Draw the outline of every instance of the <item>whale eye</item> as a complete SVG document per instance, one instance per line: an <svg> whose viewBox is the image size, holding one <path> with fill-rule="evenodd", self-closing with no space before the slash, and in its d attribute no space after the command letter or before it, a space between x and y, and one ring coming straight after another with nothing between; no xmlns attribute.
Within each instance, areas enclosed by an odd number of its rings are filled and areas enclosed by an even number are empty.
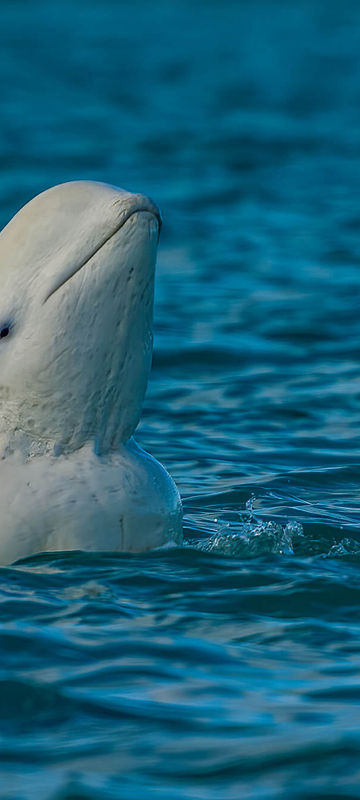
<svg viewBox="0 0 360 800"><path fill-rule="evenodd" d="M0 339L5 337L9 335L10 331L10 326L11 325L7 324L0 327Z"/></svg>

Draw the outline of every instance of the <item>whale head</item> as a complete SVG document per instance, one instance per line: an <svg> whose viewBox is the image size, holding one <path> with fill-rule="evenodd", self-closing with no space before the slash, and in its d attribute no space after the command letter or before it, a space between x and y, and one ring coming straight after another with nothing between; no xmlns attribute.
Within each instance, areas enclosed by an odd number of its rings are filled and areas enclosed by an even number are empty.
<svg viewBox="0 0 360 800"><path fill-rule="evenodd" d="M18 212L0 234L0 433L20 432L38 441L59 447L64 452L74 450L91 440L97 452L104 453L127 441L138 423L151 362L154 271L160 224L159 210L147 197L96 182L78 181L55 186L34 198Z"/></svg>

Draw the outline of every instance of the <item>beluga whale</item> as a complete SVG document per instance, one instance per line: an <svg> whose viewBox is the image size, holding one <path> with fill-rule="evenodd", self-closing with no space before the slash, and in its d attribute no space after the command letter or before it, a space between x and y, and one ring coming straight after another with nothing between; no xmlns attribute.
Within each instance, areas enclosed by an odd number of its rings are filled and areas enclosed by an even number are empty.
<svg viewBox="0 0 360 800"><path fill-rule="evenodd" d="M152 328L155 262L161 221L158 208L148 197L94 181L75 181L50 188L27 203L0 233L0 564L7 564L39 552L68 550L140 552L182 541L182 506L175 483L161 464L138 446L133 435L139 421L152 357Z"/></svg>

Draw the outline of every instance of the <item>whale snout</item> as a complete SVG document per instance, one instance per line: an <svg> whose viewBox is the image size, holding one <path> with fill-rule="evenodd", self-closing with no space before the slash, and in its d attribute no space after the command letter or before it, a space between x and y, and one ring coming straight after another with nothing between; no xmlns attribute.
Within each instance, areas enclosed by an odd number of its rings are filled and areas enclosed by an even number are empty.
<svg viewBox="0 0 360 800"><path fill-rule="evenodd" d="M69 259L57 268L53 279L45 292L43 303L47 302L49 298L78 272L90 262L93 258L126 224L135 215L146 215L155 223L151 226L158 241L162 223L161 215L158 206L146 195L128 192L124 190L99 184L90 184L89 191L94 191L94 202L92 206L89 202L88 216L80 228L83 239L80 248L77 243L73 254L69 254ZM79 182L80 189L83 190L83 183ZM74 241L78 240L75 234Z"/></svg>
<svg viewBox="0 0 360 800"><path fill-rule="evenodd" d="M122 226L133 214L141 212L147 212L153 215L157 221L158 225L158 235L159 237L162 225L162 220L160 211L157 205L146 195L125 193L126 197L119 196L113 201L112 206L113 207L119 208L120 214L119 212L118 226L114 232L120 229Z"/></svg>

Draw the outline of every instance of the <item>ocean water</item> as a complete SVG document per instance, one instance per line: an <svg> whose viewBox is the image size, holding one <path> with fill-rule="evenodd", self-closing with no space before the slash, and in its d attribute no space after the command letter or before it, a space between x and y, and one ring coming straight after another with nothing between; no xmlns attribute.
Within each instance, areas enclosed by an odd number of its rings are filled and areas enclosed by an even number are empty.
<svg viewBox="0 0 360 800"><path fill-rule="evenodd" d="M79 178L103 180L154 196L164 215L156 284L154 361L138 441L165 465L177 481L184 503L185 547L137 556L75 553L41 554L0 571L0 797L5 800L295 800L359 798L360 794L360 517L359 465L360 262L360 7L357 1L212 0L52 1L3 0L0 18L0 217L2 225L35 193L57 182Z"/></svg>

